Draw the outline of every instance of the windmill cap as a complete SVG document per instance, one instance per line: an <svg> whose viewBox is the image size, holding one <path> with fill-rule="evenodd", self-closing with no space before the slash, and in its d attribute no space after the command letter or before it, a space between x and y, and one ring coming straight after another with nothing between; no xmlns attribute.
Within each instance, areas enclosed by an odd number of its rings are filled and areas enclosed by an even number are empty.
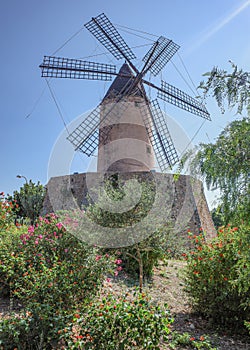
<svg viewBox="0 0 250 350"><path fill-rule="evenodd" d="M119 95L130 96L136 96L143 97L143 94L141 90L138 86L132 88L132 85L134 80L133 78L135 77L127 63L124 63L120 69L118 74L117 76L111 85L103 99L104 102L107 99L112 99Z"/></svg>

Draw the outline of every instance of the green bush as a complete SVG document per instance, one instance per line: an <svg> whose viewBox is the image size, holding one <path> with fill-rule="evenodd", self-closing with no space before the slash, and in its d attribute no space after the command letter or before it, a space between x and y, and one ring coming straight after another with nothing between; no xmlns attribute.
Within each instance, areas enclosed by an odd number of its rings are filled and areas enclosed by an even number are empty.
<svg viewBox="0 0 250 350"><path fill-rule="evenodd" d="M35 321L38 338L43 333L43 344L50 344L49 339L57 338L55 331L58 319L65 323L68 316L79 307L93 299L102 283L104 276L108 273L116 271L117 265L114 258L108 255L100 255L99 249L88 245L80 241L66 231L55 215L52 214L44 218L40 218L35 227L21 228L13 234L8 230L1 233L0 266L0 289L4 295L8 294L12 298L17 298L27 312L32 313L32 321L24 317L15 321L16 337L20 343L26 342L37 345L37 337L33 336L34 343L29 338L33 331L33 325ZM5 328L6 333L12 324L5 320L0 322L0 326ZM25 324L27 333L22 330Z"/></svg>
<svg viewBox="0 0 250 350"><path fill-rule="evenodd" d="M0 253L0 274L2 282L8 280L12 296L16 296L27 306L31 303L47 303L50 305L60 304L62 308L67 308L74 304L93 296L102 282L103 276L107 271L109 258L104 256L100 256L97 248L91 247L77 239L66 231L60 222L59 223L53 214L45 218L40 218L40 222L35 227L30 226L27 232L15 238L14 246L10 247L3 242L3 248ZM7 232L6 241L8 236Z"/></svg>
<svg viewBox="0 0 250 350"><path fill-rule="evenodd" d="M160 349L159 344L161 339L166 339L170 331L169 328L173 320L170 316L167 306L161 307L152 303L144 294L139 294L132 299L128 296L118 299L118 301L114 295L110 294L106 297L90 304L82 315L76 314L74 321L78 321L70 326L66 332L62 329L61 336L62 342L67 345L67 348L74 349L120 350L131 349Z"/></svg>
<svg viewBox="0 0 250 350"><path fill-rule="evenodd" d="M216 238L209 242L205 243L203 234L196 236L189 235L195 244L195 249L191 253L187 255L186 281L186 291L189 293L194 309L213 320L223 325L230 325L236 328L241 328L245 320L250 320L250 258L249 254L250 240L250 230L248 226L243 226L231 228L229 225L220 229Z"/></svg>
<svg viewBox="0 0 250 350"><path fill-rule="evenodd" d="M14 201L13 203L8 201L4 198L4 194L2 191L0 194L0 233L5 231L9 226L13 225L14 221L14 211L18 206Z"/></svg>
<svg viewBox="0 0 250 350"><path fill-rule="evenodd" d="M30 350L39 349L44 350L51 349L58 349L59 336L58 331L60 329L68 322L69 316L57 314L55 311L53 315L51 312L46 317L37 313L38 309L34 312L24 311L12 314L7 317L0 320L0 350L11 350L15 349L22 350Z"/></svg>
<svg viewBox="0 0 250 350"><path fill-rule="evenodd" d="M203 350L207 349L208 350L217 350L217 348L213 347L211 344L210 339L206 335L202 335L198 338L193 336L186 332L182 333L182 334L175 331L171 333L171 341L169 345L170 349L188 349Z"/></svg>

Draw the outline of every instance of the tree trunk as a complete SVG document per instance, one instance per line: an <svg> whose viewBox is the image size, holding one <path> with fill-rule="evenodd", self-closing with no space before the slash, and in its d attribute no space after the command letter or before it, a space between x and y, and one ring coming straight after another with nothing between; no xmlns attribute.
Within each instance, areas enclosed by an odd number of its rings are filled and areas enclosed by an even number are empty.
<svg viewBox="0 0 250 350"><path fill-rule="evenodd" d="M136 248L137 250L137 255L139 267L139 292L142 293L143 281L143 263L139 247L138 248L138 244Z"/></svg>

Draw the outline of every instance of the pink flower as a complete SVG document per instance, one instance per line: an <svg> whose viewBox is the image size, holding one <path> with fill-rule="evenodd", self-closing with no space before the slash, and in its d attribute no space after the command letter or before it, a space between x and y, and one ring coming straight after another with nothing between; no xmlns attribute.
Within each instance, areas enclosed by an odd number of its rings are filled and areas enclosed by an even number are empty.
<svg viewBox="0 0 250 350"><path fill-rule="evenodd" d="M35 240L34 244L35 243L37 246L39 244L38 240Z"/></svg>
<svg viewBox="0 0 250 350"><path fill-rule="evenodd" d="M111 280L111 278L107 278L106 281L109 283Z"/></svg>
<svg viewBox="0 0 250 350"><path fill-rule="evenodd" d="M65 250L64 248L64 252L67 253L68 251L67 247Z"/></svg>
<svg viewBox="0 0 250 350"><path fill-rule="evenodd" d="M101 259L101 255L97 255L95 258L96 262L97 261Z"/></svg>
<svg viewBox="0 0 250 350"><path fill-rule="evenodd" d="M115 271L114 274L114 276L118 276L118 271Z"/></svg>
<svg viewBox="0 0 250 350"><path fill-rule="evenodd" d="M119 265L116 269L116 271L121 271L122 269L121 265L120 267Z"/></svg>
<svg viewBox="0 0 250 350"><path fill-rule="evenodd" d="M44 236L40 234L38 237L38 238L42 239L43 237Z"/></svg>
<svg viewBox="0 0 250 350"><path fill-rule="evenodd" d="M60 229L63 227L63 224L60 222L56 224L57 228Z"/></svg>
<svg viewBox="0 0 250 350"><path fill-rule="evenodd" d="M29 233L33 233L34 231L34 226L29 226L28 231Z"/></svg>
<svg viewBox="0 0 250 350"><path fill-rule="evenodd" d="M122 262L122 260L120 259L116 259L115 262L115 264L120 265Z"/></svg>

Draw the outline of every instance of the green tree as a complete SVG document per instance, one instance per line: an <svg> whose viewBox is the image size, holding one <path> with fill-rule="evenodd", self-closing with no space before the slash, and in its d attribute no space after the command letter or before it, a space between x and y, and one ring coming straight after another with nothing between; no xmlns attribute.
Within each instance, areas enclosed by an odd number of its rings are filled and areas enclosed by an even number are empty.
<svg viewBox="0 0 250 350"><path fill-rule="evenodd" d="M21 187L19 191L14 191L13 195L8 197L8 200L11 202L16 203L16 206L14 210L17 219L20 218L26 218L30 219L32 225L40 214L43 204L44 197L46 191L44 185L43 187L38 180L37 184L33 183L31 179L30 181L26 183Z"/></svg>
<svg viewBox="0 0 250 350"><path fill-rule="evenodd" d="M250 160L250 73L239 70L235 64L231 63L233 69L231 73L214 67L211 72L203 74L208 77L206 82L202 81L199 87L204 91L205 97L212 93L222 111L225 112L225 104L227 103L228 108L237 108L237 113L242 114L246 109L248 115L232 122L222 131L214 144L201 144L192 162L192 170L198 169L201 173L210 189L219 189L221 194L220 212L223 216L224 223L243 221L249 221L250 203L250 174L249 170Z"/></svg>
<svg viewBox="0 0 250 350"><path fill-rule="evenodd" d="M250 206L250 175L249 171L250 151L250 120L246 118L234 121L227 126L222 132L214 144L201 144L200 149L196 155L194 164L199 166L199 168L206 181L208 188L219 189L221 194L222 211L225 219L225 223L241 220L246 220L249 218Z"/></svg>
<svg viewBox="0 0 250 350"><path fill-rule="evenodd" d="M166 253L171 244L175 245L175 236L173 232L173 224L169 215L169 209L166 204L170 195L164 189L164 185L160 183L157 184L153 176L143 177L135 176L128 181L114 173L108 177L100 188L96 188L97 200L92 203L89 197L89 204L84 212L74 210L58 213L61 217L62 221L69 230L80 239L96 244L103 248L105 252L109 253L115 251L119 248L118 260L122 259L123 268L131 275L137 274L141 291L144 277L150 277L153 272L153 268L157 263ZM178 238L178 247L181 247L180 241ZM168 217L170 222L165 223Z"/></svg>
<svg viewBox="0 0 250 350"><path fill-rule="evenodd" d="M143 282L143 277L149 277L152 273L154 266L157 262L164 254L164 235L160 229L157 229L157 222L151 222L141 228L142 232L133 231L132 237L128 237L128 245L124 247L119 247L121 252L122 261L126 271L132 274L138 273L139 284L140 292L142 292ZM99 205L106 200L105 196L100 195L100 203L87 207L87 214L96 222L102 226L114 228L126 228L142 220L148 213L154 203L156 192L154 181L150 180L140 180L141 192L139 201L131 208L122 212L115 212L103 210ZM105 188L106 192L111 199L113 203L120 203L126 196L126 201L132 203L132 199L137 191L136 184L130 182L130 194L124 192L124 182L118 179L118 175L114 173L105 183ZM137 234L141 237L139 240Z"/></svg>
<svg viewBox="0 0 250 350"><path fill-rule="evenodd" d="M222 113L226 112L225 111L225 104L229 108L237 107L237 113L241 114L246 108L248 116L250 116L250 72L245 72L241 69L238 69L237 65L230 61L232 68L232 73L218 68L219 67L214 67L211 71L204 74L207 78L207 80L201 82L199 88L203 90L204 96L205 98L211 94L216 100L218 105L221 109Z"/></svg>

